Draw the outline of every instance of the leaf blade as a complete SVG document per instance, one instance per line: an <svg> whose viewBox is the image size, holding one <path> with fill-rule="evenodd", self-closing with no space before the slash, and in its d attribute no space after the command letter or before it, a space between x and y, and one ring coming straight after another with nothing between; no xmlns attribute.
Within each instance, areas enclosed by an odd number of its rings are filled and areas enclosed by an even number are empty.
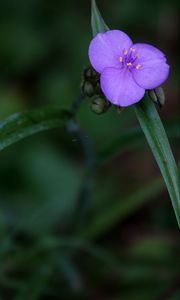
<svg viewBox="0 0 180 300"><path fill-rule="evenodd" d="M175 162L165 130L161 121L158 113L154 105L151 100L146 97L138 103L134 107L135 112L138 119L143 132L159 167L167 187L172 203L179 226L180 228L180 194L178 170Z"/></svg>
<svg viewBox="0 0 180 300"><path fill-rule="evenodd" d="M70 113L64 109L56 106L50 106L38 109L30 111L19 113L14 114L0 122L0 151L7 147L27 137L36 133L50 129L59 127L65 125L66 121L70 118Z"/></svg>
<svg viewBox="0 0 180 300"><path fill-rule="evenodd" d="M107 26L102 17L98 8L96 4L96 2L97 1L93 0L91 2L91 24L93 35L94 37L97 33L101 32L105 32L109 30L108 26Z"/></svg>

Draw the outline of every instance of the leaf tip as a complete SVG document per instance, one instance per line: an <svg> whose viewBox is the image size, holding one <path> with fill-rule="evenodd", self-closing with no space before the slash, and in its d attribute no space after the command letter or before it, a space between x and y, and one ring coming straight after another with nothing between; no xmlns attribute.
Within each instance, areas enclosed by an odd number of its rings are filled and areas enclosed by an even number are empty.
<svg viewBox="0 0 180 300"><path fill-rule="evenodd" d="M95 0L91 0L91 24L93 35L94 37L97 33L102 32L104 32L110 29L108 27L105 23L98 8Z"/></svg>

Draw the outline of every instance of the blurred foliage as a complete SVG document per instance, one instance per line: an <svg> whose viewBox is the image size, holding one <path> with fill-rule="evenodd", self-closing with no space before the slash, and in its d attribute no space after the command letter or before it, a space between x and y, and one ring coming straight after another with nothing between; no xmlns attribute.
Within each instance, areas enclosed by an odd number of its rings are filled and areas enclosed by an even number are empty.
<svg viewBox="0 0 180 300"><path fill-rule="evenodd" d="M180 261L179 250L180 244L179 233L167 192L143 137L136 127L135 117L130 109L126 109L119 115L113 107L103 116L94 115L89 108L90 102L87 98L82 104L77 117L78 125L70 124L64 128L51 130L28 138L0 152L0 300L44 299L153 300L170 299L175 300L180 298ZM1 119L19 111L38 108L42 105L59 105L68 109L78 96L82 69L88 63L87 50L91 37L89 1L0 0L0 115ZM139 0L122 0L100 1L98 3L107 21L114 27L127 31L134 41L150 42L159 47L168 55L171 66L171 76L165 87L167 103L160 113L168 130L175 157L179 160L179 82L178 43L179 5L178 1L160 0L147 1ZM94 169L89 168L90 162Z"/></svg>

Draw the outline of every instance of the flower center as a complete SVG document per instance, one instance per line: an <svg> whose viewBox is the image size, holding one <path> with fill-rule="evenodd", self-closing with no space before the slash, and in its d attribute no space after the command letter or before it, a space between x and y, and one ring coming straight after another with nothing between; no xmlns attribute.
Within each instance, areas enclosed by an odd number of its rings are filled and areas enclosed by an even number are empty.
<svg viewBox="0 0 180 300"><path fill-rule="evenodd" d="M142 66L138 63L137 62L137 58L139 57L135 49L136 48L131 47L129 50L128 52L128 50L124 50L123 55L119 57L119 60L123 68L124 67L125 67L129 69L130 71L132 68L136 68L138 71L141 67Z"/></svg>

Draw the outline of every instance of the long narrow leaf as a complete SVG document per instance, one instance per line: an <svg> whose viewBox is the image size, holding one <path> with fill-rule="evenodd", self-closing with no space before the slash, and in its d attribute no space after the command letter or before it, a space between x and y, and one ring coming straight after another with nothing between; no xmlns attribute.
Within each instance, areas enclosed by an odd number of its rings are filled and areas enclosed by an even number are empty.
<svg viewBox="0 0 180 300"><path fill-rule="evenodd" d="M0 122L0 151L8 146L33 134L46 130L59 127L65 125L65 123L70 117L70 113L69 113L61 108L56 106L47 107L34 110L21 113L16 113L11 116Z"/></svg>
<svg viewBox="0 0 180 300"><path fill-rule="evenodd" d="M140 124L149 145L158 165L160 169L168 190L176 216L179 225L180 227L180 184L179 180L177 167L171 150L167 136L162 123L155 107L151 100L146 97L144 99L134 106L135 111Z"/></svg>

